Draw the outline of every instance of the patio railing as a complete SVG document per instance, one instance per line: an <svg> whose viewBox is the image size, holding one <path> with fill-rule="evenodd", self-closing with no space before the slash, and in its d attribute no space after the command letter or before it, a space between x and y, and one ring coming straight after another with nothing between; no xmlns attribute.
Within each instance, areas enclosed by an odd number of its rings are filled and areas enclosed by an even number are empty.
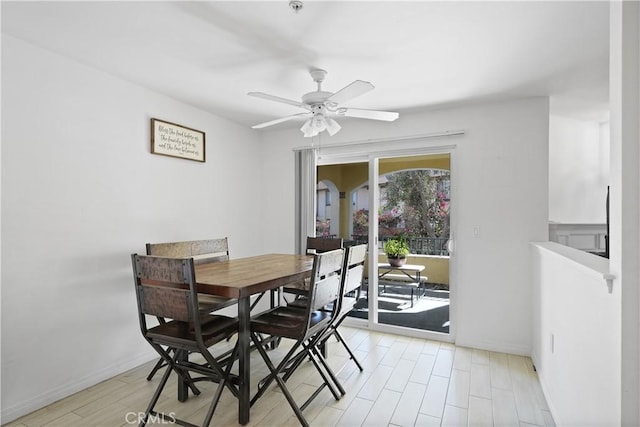
<svg viewBox="0 0 640 427"><path fill-rule="evenodd" d="M421 236L405 236L405 240L407 241L411 254L447 256L449 255L447 248L447 244L448 238L441 238ZM368 243L368 235L351 235L354 244L359 244ZM379 236L379 241L383 245L387 241L394 237L388 236Z"/></svg>

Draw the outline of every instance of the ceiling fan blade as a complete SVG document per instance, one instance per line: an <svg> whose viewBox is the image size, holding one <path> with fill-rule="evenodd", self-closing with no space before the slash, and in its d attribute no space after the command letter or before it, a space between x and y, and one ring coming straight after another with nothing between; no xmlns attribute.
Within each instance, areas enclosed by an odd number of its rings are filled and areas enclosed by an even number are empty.
<svg viewBox="0 0 640 427"><path fill-rule="evenodd" d="M361 109L353 108L340 108L337 113L344 116L349 117L378 120L385 121L394 121L399 117L399 113L395 112L382 111Z"/></svg>
<svg viewBox="0 0 640 427"><path fill-rule="evenodd" d="M346 102L374 89L374 85L369 82L367 82L360 80L356 80L343 88L328 98L327 101L332 102L339 104Z"/></svg>
<svg viewBox="0 0 640 427"><path fill-rule="evenodd" d="M310 113L300 113L292 115L273 120L252 126L253 129L259 129L280 123L291 120L298 117L307 115Z"/></svg>
<svg viewBox="0 0 640 427"><path fill-rule="evenodd" d="M272 95L267 94L260 92L249 92L248 95L267 100L283 103L295 106L306 109L310 109L307 105L302 103L298 101L292 100L287 99Z"/></svg>

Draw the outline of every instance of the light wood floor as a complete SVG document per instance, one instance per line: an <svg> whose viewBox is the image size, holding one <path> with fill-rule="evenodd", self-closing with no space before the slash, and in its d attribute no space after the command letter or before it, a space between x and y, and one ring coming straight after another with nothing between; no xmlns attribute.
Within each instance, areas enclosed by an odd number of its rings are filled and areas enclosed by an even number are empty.
<svg viewBox="0 0 640 427"><path fill-rule="evenodd" d="M331 342L329 359L332 366L337 370L343 367L339 374L347 393L340 401L335 401L326 388L303 413L312 426L554 426L530 358L461 347L433 341L342 327L343 333L365 368L364 372L359 372L340 344ZM148 382L145 378L153 361L60 401L8 424L12 427L34 426L107 427L137 425L137 414L144 411L161 375ZM252 408L250 425L266 427L300 425L278 387L274 386ZM157 409L171 412L195 424L202 422L213 392L213 385L199 382L202 394L183 403L177 402L175 381L167 385ZM301 403L320 382L320 377L308 361L288 382L290 390ZM237 426L237 400L226 389L213 419L211 426ZM266 368L258 353L252 352L252 379L257 380L266 374ZM286 340L280 348L270 353L283 352ZM151 425L166 425L159 422Z"/></svg>

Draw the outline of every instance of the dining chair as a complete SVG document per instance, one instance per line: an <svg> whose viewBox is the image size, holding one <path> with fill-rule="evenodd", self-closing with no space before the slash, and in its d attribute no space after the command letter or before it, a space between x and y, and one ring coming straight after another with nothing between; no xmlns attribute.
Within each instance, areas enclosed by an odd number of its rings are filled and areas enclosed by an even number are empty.
<svg viewBox="0 0 640 427"><path fill-rule="evenodd" d="M339 298L344 257L344 250L340 249L314 255L314 259L309 294L309 303L305 310L284 306L278 306L258 315L251 320L250 327L252 340L270 372L269 376L259 383L257 392L251 400L251 406L263 395L273 381L277 383L301 424L309 426L302 412L326 386L338 401L346 392L316 346L318 340L323 336L323 332L331 325L337 314L337 310L323 310L330 305L337 307L336 302ZM298 350L302 351L302 357L309 357L322 379L322 383L300 407L289 391L282 376L286 373L291 376L292 370L285 371L292 358L298 354ZM263 335L294 340L294 344L276 366L274 364L265 348Z"/></svg>
<svg viewBox="0 0 640 427"><path fill-rule="evenodd" d="M140 327L143 336L161 357L168 366L154 393L139 426L145 426L151 415L182 425L194 425L175 417L174 411L167 414L157 413L154 409L172 372L176 373L181 380L191 385L194 381L209 380L218 384L202 425L209 426L223 390L226 386L237 398L238 390L232 380L231 369L237 356L238 347L237 342L230 356L215 356L209 351L210 347L233 336L238 330L238 319L226 316L204 313L199 310L193 258L171 258L131 254ZM182 356L190 353L200 353L205 360L201 364ZM165 322L150 328L146 319L151 316L164 319ZM172 354L168 353L167 348L177 350ZM190 372L198 374L197 378L192 378Z"/></svg>
<svg viewBox="0 0 640 427"><path fill-rule="evenodd" d="M146 243L146 251L147 255L176 258L183 258L194 257L194 264L200 264L227 261L229 258L229 252L228 237L220 238L201 240L183 241L160 243ZM210 313L232 305L237 302L235 299L203 294L199 294L199 310L203 313ZM157 371L166 365L164 359L160 358L147 376L147 380L151 380L155 375ZM162 318L157 318L159 324L166 321ZM171 352L173 349L167 349Z"/></svg>
<svg viewBox="0 0 640 427"><path fill-rule="evenodd" d="M194 257L194 264L200 264L217 262L229 260L229 252L228 237L203 240L182 241L163 243L147 243L146 246L147 255L182 258ZM201 294L199 300L200 306L200 310L204 312L209 312L221 309L235 304L237 301L232 298L226 298L218 296Z"/></svg>
<svg viewBox="0 0 640 427"><path fill-rule="evenodd" d="M320 348L324 348L326 342L332 335L342 344L360 371L364 369L340 332L338 328L355 307L360 297L360 293L364 278L365 262L367 251L367 243L346 248L342 277L341 296L338 302L337 314L334 321L327 329L322 337L319 341Z"/></svg>
<svg viewBox="0 0 640 427"><path fill-rule="evenodd" d="M313 237L308 236L307 238L305 254L312 255L325 252L343 248L343 238L335 238ZM306 307L309 289L309 280L305 280L298 283L296 283L283 287L283 292L287 294L294 294L292 301L287 301L286 296L285 299L288 305L302 307Z"/></svg>
<svg viewBox="0 0 640 427"><path fill-rule="evenodd" d="M318 253L322 253L328 251L343 248L343 238L335 238L313 237L307 237L306 250L306 254L310 255Z"/></svg>
<svg viewBox="0 0 640 427"><path fill-rule="evenodd" d="M338 329L340 325L354 308L359 298L364 276L366 254L367 252L367 244L360 245L350 246L345 248L344 264L342 271L340 291L340 297L336 302L336 315L333 322L323 333L322 337L317 341L317 345L322 354L326 356L326 341L333 336L342 344L360 371L364 371L362 366ZM286 382L297 366L305 360L305 355L301 350L296 355L291 358L291 362L285 367L285 373L283 378ZM333 310L333 307L323 308ZM290 307L299 308L296 305Z"/></svg>

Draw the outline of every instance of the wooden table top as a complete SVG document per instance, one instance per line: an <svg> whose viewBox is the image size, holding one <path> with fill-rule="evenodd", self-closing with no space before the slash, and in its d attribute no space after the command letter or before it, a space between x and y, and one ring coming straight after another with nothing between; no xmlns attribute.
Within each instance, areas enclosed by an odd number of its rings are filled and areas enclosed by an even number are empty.
<svg viewBox="0 0 640 427"><path fill-rule="evenodd" d="M196 265L196 280L198 287L198 292L232 298L242 298L302 280L311 276L313 264L313 256L282 254L267 254L248 258L232 259L228 261Z"/></svg>

